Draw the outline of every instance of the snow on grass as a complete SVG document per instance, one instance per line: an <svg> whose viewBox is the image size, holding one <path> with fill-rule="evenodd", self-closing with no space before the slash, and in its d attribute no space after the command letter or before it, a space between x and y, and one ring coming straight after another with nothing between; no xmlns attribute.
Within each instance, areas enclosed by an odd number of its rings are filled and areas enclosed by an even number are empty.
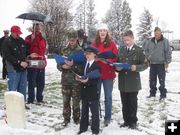
<svg viewBox="0 0 180 135"><path fill-rule="evenodd" d="M168 91L166 100L162 102L159 102L159 90L155 98L148 99L146 98L149 94L149 68L141 73L142 89L138 95L138 110L137 114L138 118L138 130L133 130L126 128L120 128L118 124L123 123L122 112L122 107L120 98L120 94L118 88L118 80L116 79L114 83L113 92L113 98L112 119L111 124L107 127L103 127L103 117L101 119L100 123L101 131L100 135L155 135L164 135L165 129L164 130L165 120L175 120L180 119L180 87L179 83L180 77L180 61L179 59L180 55L180 51L173 51L173 57L172 62L169 67L168 72L166 76L166 87ZM48 59L48 64L46 68L46 86L44 98L46 102L45 104L40 106L36 105L31 105L31 110L27 110L26 114L27 118L27 129L14 129L10 127L5 123L4 118L4 112L3 108L4 102L4 96L3 98L4 91L0 92L0 135L76 135L79 130L79 125L75 125L72 120L66 128L62 129L60 124L63 120L62 111L62 104L61 83L60 85L61 76L60 72L56 68L56 64L54 59ZM100 100L101 104L102 116L104 115L104 95L102 90ZM89 126L88 131L81 135L92 135L91 130ZM0 83L7 83L1 80Z"/></svg>

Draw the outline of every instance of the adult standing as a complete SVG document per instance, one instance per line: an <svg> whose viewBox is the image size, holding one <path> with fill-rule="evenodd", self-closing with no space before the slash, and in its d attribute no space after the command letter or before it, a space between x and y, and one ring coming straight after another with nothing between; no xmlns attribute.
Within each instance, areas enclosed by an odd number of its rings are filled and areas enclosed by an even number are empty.
<svg viewBox="0 0 180 135"><path fill-rule="evenodd" d="M75 124L79 124L80 114L80 83L75 80L75 75L72 71L72 70L77 73L81 73L80 72L82 69L81 64L78 64L72 61L65 60L65 64L62 65L58 64L57 66L58 70L62 72L61 77L62 90L63 100L63 116L64 120L62 124L63 126L67 126L70 121L71 117L71 111L73 111L73 119ZM71 30L68 34L68 42L67 46L64 46L60 51L60 55L68 57L78 52L83 49L78 45L78 40L77 31L73 30ZM71 99L72 101L72 110L71 107Z"/></svg>
<svg viewBox="0 0 180 135"><path fill-rule="evenodd" d="M2 48L2 45L4 40L9 37L9 30L4 30L3 33L4 31L4 35L1 39L0 37L0 55L2 56L2 50L1 52ZM2 72L2 79L6 79L7 75L7 71L6 66L5 59L2 57L2 65L3 63Z"/></svg>
<svg viewBox="0 0 180 135"><path fill-rule="evenodd" d="M98 63L100 67L101 76L100 77L101 80L98 86L101 91L101 84L103 85L105 97L105 109L104 124L106 127L110 123L112 110L112 99L113 81L115 77L116 77L114 68L108 64L102 61L98 61ZM109 30L107 25L105 24L100 24L97 30L97 32L95 40L95 42L91 44L98 49L99 53L102 53L108 51L112 51L116 56L118 51L116 45L111 39L110 35L109 34ZM107 60L111 62L115 62L116 60L116 58L108 58Z"/></svg>
<svg viewBox="0 0 180 135"><path fill-rule="evenodd" d="M137 98L138 92L141 88L141 80L139 72L145 70L148 66L147 60L143 52L143 49L138 46L134 43L134 36L132 31L130 30L129 30L125 32L123 36L124 42L124 46L121 48L119 48L118 55L118 59L117 61L121 63L126 63L131 64L131 69L129 70L125 70L121 68L117 68L115 69L119 71L118 79L119 81L118 83L121 97L122 107L122 111L124 122L120 127L126 127L126 126L132 129L138 128L137 127L137 120L138 122L137 113Z"/></svg>
<svg viewBox="0 0 180 135"><path fill-rule="evenodd" d="M28 63L26 62L26 58L28 54L28 51L27 46L24 41L20 36L22 33L19 26L14 25L14 26L11 27L11 33L10 37L6 38L3 43L2 48L2 52L4 60L5 59L8 75L7 74L8 82L8 89L11 91L17 91L24 95L25 100L26 100L26 96L27 78L27 72L26 67L27 69Z"/></svg>
<svg viewBox="0 0 180 135"><path fill-rule="evenodd" d="M36 88L36 98L37 104L40 104L44 102L43 99L43 93L45 85L45 65L44 67L36 68L28 68L28 76L27 74L28 80L28 101L27 101L29 104L34 103L35 97L35 86ZM32 58L31 56L30 59L36 59L43 60L46 66L46 60L45 56L46 52L46 41L43 37L41 33L40 24L36 23L34 25L33 23L32 34L28 36L25 39L25 43L26 41L30 53L34 53L35 54Z"/></svg>
<svg viewBox="0 0 180 135"><path fill-rule="evenodd" d="M87 37L84 30L82 29L80 29L77 31L78 35L78 40L79 46L83 48L84 50L89 44L90 46L91 42L87 40Z"/></svg>
<svg viewBox="0 0 180 135"><path fill-rule="evenodd" d="M170 62L172 57L171 54L172 54L169 42L166 38L163 37L161 30L159 27L155 27L154 32L154 37L147 42L149 43L146 43L145 50L145 54L149 62L150 66L150 82L149 80L150 88L150 96L149 94L148 98L154 97L156 96L157 86L156 88L157 82L157 77L159 78L160 88L159 86L160 94L160 100L166 98L167 89L165 87L165 81L166 71Z"/></svg>

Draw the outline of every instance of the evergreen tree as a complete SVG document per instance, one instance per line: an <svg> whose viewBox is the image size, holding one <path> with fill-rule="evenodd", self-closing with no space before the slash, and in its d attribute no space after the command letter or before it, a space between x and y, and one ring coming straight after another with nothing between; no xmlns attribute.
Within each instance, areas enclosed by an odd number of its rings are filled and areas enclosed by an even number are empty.
<svg viewBox="0 0 180 135"><path fill-rule="evenodd" d="M126 30L131 28L131 8L129 7L129 3L125 0L124 1L120 0L112 0L111 3L110 9L107 11L105 19L102 21L108 24L110 31L111 29L112 35L119 34L123 33L125 29Z"/></svg>
<svg viewBox="0 0 180 135"><path fill-rule="evenodd" d="M112 33L113 36L115 33L121 33L121 29L122 13L122 1L120 0L112 0L111 3L110 9L106 12L106 15L104 20L102 21L107 24L109 28Z"/></svg>
<svg viewBox="0 0 180 135"><path fill-rule="evenodd" d="M129 8L129 3L125 0L124 2L123 0L122 9L122 18L123 18L121 22L121 32L123 33L128 30L132 27L131 22L131 15L132 11L130 7Z"/></svg>
<svg viewBox="0 0 180 135"><path fill-rule="evenodd" d="M152 26L152 22L153 22L152 16L148 9L144 8L144 11L139 18L140 24L138 24L138 26L137 31L138 31L137 35L139 39L139 42L141 45L144 39L144 37L145 35L149 37L151 36L152 29L151 31Z"/></svg>

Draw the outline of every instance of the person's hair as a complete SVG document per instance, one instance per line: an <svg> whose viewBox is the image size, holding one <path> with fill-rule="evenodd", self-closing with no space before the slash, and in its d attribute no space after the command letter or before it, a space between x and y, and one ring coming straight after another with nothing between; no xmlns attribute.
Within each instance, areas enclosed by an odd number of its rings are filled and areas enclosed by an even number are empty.
<svg viewBox="0 0 180 135"><path fill-rule="evenodd" d="M111 41L111 37L109 33L110 32L108 32L103 43L104 43L104 47L107 48L105 47L109 47ZM99 29L96 33L95 42L97 47L98 45L99 47L99 45L101 41L99 34Z"/></svg>
<svg viewBox="0 0 180 135"><path fill-rule="evenodd" d="M154 32L159 31L161 32L161 29L159 27L155 27Z"/></svg>
<svg viewBox="0 0 180 135"><path fill-rule="evenodd" d="M127 30L127 31L123 33L123 37L124 36L134 37L134 35L132 31L131 30Z"/></svg>
<svg viewBox="0 0 180 135"><path fill-rule="evenodd" d="M33 23L33 28L32 26L33 30L36 26L41 25L38 23Z"/></svg>

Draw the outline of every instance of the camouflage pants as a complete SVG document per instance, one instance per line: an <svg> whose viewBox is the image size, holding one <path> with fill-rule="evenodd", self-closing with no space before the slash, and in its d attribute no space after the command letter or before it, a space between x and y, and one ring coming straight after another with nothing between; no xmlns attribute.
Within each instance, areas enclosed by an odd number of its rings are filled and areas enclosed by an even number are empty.
<svg viewBox="0 0 180 135"><path fill-rule="evenodd" d="M67 85L63 85L65 86L62 86L63 104L63 114L64 120L70 121L71 113L71 100L72 98L72 102L73 118L74 122L75 122L79 121L80 115L80 86L76 86L70 85L72 86Z"/></svg>

